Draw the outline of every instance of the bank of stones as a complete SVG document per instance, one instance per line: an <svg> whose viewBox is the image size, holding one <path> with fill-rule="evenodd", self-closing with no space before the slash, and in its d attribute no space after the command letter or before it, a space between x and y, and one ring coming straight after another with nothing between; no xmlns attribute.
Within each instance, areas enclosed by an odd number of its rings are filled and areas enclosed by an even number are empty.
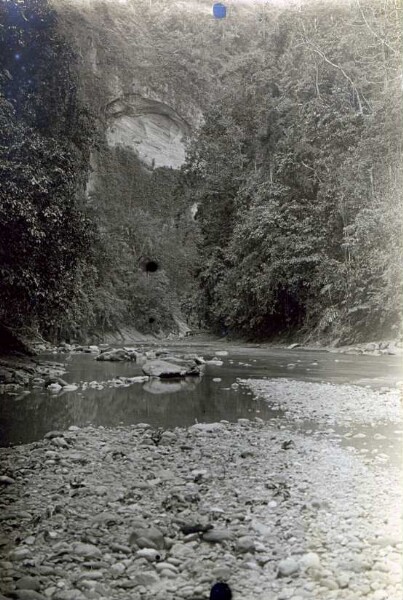
<svg viewBox="0 0 403 600"><path fill-rule="evenodd" d="M401 600L401 508L400 474L391 467L364 463L347 449L337 447L324 433L312 438L243 419L238 423L199 424L186 429L176 429L157 436L147 424L113 429L72 427L69 431L52 434L40 442L1 451L1 473L12 481L4 484L0 497L2 594L23 600L148 599L206 599L213 581L229 581L236 599L297 600L301 598L357 600ZM293 445L285 444L292 437Z"/></svg>

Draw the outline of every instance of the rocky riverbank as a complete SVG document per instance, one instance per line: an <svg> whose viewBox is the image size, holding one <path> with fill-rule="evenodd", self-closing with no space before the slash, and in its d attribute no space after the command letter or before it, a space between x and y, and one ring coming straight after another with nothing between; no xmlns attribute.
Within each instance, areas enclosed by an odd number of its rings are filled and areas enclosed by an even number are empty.
<svg viewBox="0 0 403 600"><path fill-rule="evenodd" d="M67 432L50 432L43 441L0 451L3 492L0 497L2 595L22 600L149 599L207 599L211 585L216 581L228 581L236 599L251 600L264 597L271 600L332 599L402 600L401 473L392 467L372 461L365 461L352 449L339 447L329 430L310 436L256 420L241 419L238 423L196 424L186 429L153 430L146 424L111 429L71 427Z"/></svg>
<svg viewBox="0 0 403 600"><path fill-rule="evenodd" d="M8 356L0 356L0 394L5 393L14 393L19 391L22 387L30 385L44 385L53 383L61 380L62 375L66 372L63 364L55 361L46 361L21 355L16 356L10 355Z"/></svg>
<svg viewBox="0 0 403 600"><path fill-rule="evenodd" d="M228 350L235 351L244 348L274 348L293 350L321 350L326 352L355 355L384 356L403 356L403 341L386 341L338 347L330 346L294 344L248 344L241 340L228 340L208 335L202 335L189 338L175 338L164 340L172 348L176 348L180 352L181 348L225 348L221 353L228 354ZM106 343L88 345L61 343L58 347L44 342L32 344L32 349L40 356L44 354L62 357L79 354L92 354L96 360L129 361L142 363L150 359L157 359L167 351L161 346L162 342L146 336L142 339L140 335L135 340L135 346L122 346L118 348ZM64 372L62 363L55 361L43 361L38 358L20 355L0 355L0 394L17 392L21 388L28 385L39 386L51 383L57 384L61 387L65 387L60 379ZM214 349L212 353L219 357L221 351Z"/></svg>

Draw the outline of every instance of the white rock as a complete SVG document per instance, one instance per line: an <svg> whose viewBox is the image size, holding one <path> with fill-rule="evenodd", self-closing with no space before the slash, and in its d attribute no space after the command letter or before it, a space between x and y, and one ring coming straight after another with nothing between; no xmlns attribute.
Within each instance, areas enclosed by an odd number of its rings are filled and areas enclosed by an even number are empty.
<svg viewBox="0 0 403 600"><path fill-rule="evenodd" d="M321 565L319 556L315 553L314 552L310 552L305 554L301 557L299 561L301 568L305 569L306 570L311 568L315 569L319 569Z"/></svg>
<svg viewBox="0 0 403 600"><path fill-rule="evenodd" d="M288 558L281 560L278 566L278 576L280 577L282 576L287 577L296 573L300 570L300 566L298 562L292 557L288 557Z"/></svg>
<svg viewBox="0 0 403 600"><path fill-rule="evenodd" d="M72 549L74 554L78 556L82 556L88 558L98 558L102 556L101 550L94 545L80 542L76 542L78 543L74 543Z"/></svg>
<svg viewBox="0 0 403 600"><path fill-rule="evenodd" d="M162 556L161 551L151 548L142 548L136 552L136 556L143 558L144 558L150 562L156 562L160 560L161 560Z"/></svg>
<svg viewBox="0 0 403 600"><path fill-rule="evenodd" d="M68 384L68 385L63 387L63 391L65 392L76 391L78 388L78 386L74 384Z"/></svg>
<svg viewBox="0 0 403 600"><path fill-rule="evenodd" d="M46 388L49 390L54 393L59 392L62 388L62 386L60 384L56 383L52 383Z"/></svg>

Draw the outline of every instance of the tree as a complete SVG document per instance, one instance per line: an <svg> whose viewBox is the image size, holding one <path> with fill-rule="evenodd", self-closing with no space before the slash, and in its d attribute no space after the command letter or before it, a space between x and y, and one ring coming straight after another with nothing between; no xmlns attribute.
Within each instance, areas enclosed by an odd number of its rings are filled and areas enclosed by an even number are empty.
<svg viewBox="0 0 403 600"><path fill-rule="evenodd" d="M70 47L58 34L54 15L45 0L27 0L16 2L10 0L1 6L3 26L0 31L0 179L0 321L11 326L37 326L43 331L54 333L64 325L74 323L72 308L79 314L94 274L92 265L95 231L86 213L81 193L88 166L90 138L90 122L76 95L72 61L73 56Z"/></svg>

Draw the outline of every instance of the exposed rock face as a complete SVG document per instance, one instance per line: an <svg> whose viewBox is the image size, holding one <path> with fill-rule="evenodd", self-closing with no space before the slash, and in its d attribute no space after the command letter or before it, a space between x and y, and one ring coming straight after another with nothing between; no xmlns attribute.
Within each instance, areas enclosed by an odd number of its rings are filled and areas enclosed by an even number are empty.
<svg viewBox="0 0 403 600"><path fill-rule="evenodd" d="M181 167L185 160L185 146L191 134L201 124L207 103L208 82L198 61L204 61L192 44L186 44L178 35L178 24L171 17L171 3L167 0L160 6L147 0L140 2L100 2L96 0L52 0L63 34L71 43L80 59L77 83L82 97L93 117L98 139L92 148L86 190L87 200L94 210L105 241L114 240L108 247L110 262L105 261L103 279L110 295L118 300L111 304L111 322L122 331L128 327L157 336L170 332L184 334L180 298L192 284L191 272L192 256L196 252L193 238L185 232L192 229L192 218L186 198L176 193ZM151 276L143 269L139 260L145 253L158 262L159 269ZM124 287L120 285L120 276L111 265L118 264L126 280ZM195 25L192 9L188 24L199 32L199 24ZM141 302L131 302L134 297L142 298ZM102 324L102 335L109 329ZM200 12L199 3L195 3L195 9Z"/></svg>
<svg viewBox="0 0 403 600"><path fill-rule="evenodd" d="M164 167L179 168L185 161L185 140L190 131L190 127L174 110L164 103L145 98L138 94L131 94L114 101L108 107L107 111L109 125L106 132L107 143L112 147L119 145L133 150L146 165L153 167Z"/></svg>

